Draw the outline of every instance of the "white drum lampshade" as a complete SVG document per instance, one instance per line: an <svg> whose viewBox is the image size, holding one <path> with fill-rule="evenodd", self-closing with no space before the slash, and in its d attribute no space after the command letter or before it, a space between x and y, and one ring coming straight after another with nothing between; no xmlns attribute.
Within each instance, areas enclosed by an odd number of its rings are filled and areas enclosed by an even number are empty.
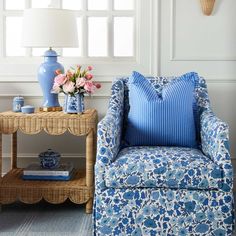
<svg viewBox="0 0 236 236"><path fill-rule="evenodd" d="M22 46L27 47L78 47L78 43L77 26L75 14L73 11L69 10L48 8L42 9L37 9L31 8L33 9L26 9L24 12L23 25L23 29Z"/></svg>
<svg viewBox="0 0 236 236"><path fill-rule="evenodd" d="M74 12L70 10L59 9L49 8L43 9L27 9L24 11L23 24L22 47L43 48L50 48L44 54L44 63L41 64L38 70L38 80L42 89L44 100L42 105L40 108L41 111L58 111L62 110L58 100L58 95L51 92L54 83L55 71L58 70L64 72L64 68L61 64L57 62L57 53L51 48L53 47L60 48L73 47L78 47L78 38L76 17Z"/></svg>

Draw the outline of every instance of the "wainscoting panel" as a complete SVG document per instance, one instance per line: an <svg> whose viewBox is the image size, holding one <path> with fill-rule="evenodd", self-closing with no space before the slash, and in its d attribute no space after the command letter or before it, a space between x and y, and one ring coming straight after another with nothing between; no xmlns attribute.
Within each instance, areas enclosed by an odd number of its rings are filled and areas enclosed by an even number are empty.
<svg viewBox="0 0 236 236"><path fill-rule="evenodd" d="M236 61L236 49L235 45L236 37L236 27L229 27L234 20L235 14L235 0L229 0L225 2L216 1L215 9L212 16L208 17L203 17L200 7L199 1L194 1L184 0L180 1L176 0L171 0L171 40L170 45L171 49L171 60L178 61L186 61L190 60L197 61ZM187 9L189 10L182 10Z"/></svg>
<svg viewBox="0 0 236 236"><path fill-rule="evenodd" d="M178 0L163 1L161 7L161 30L160 41L161 45L160 66L160 74L166 75L177 74L181 74L187 71L195 71L208 78L217 79L215 78L235 79L236 71L236 49L235 45L236 35L236 30L233 26L234 10L236 7L236 3L234 0L222 1L216 1L215 7L212 16L204 16L201 10L200 1Z"/></svg>

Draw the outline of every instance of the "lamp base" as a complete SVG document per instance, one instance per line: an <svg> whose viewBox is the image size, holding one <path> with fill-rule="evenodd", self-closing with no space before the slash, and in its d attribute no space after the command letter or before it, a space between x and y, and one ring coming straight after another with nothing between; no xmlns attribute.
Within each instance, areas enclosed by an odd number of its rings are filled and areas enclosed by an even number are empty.
<svg viewBox="0 0 236 236"><path fill-rule="evenodd" d="M58 98L58 94L52 93L52 89L54 84L54 79L56 75L55 70L59 70L63 73L64 73L64 69L62 65L61 64L57 62L57 55L56 51L52 50L47 50L44 54L44 61L40 66L38 70L38 80L43 92L43 101L41 106L40 111L61 111L62 109L59 103Z"/></svg>
<svg viewBox="0 0 236 236"><path fill-rule="evenodd" d="M62 111L62 107L41 107L40 106L39 111L44 112L51 112Z"/></svg>

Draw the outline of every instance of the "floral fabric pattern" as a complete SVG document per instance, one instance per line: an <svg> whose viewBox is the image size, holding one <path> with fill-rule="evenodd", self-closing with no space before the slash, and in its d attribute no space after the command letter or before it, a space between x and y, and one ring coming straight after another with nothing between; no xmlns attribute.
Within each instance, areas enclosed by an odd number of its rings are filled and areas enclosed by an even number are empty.
<svg viewBox="0 0 236 236"><path fill-rule="evenodd" d="M221 168L203 154L200 150L180 147L140 147L129 147L121 150L116 159L110 166L106 168L105 175L105 183L106 187L117 188L142 187L160 187L173 188L196 189L216 189L221 185L224 174Z"/></svg>
<svg viewBox="0 0 236 236"><path fill-rule="evenodd" d="M227 124L223 122L219 119L210 111L204 111L201 116L201 120L202 126L201 131L202 147L202 151L214 161L220 168L224 170L224 175L222 187L224 191L232 189L233 185L233 170L230 157L229 148L229 129Z"/></svg>
<svg viewBox="0 0 236 236"><path fill-rule="evenodd" d="M129 103L128 78L121 78L114 82L112 89L112 93L107 114L98 125L97 157L95 167L94 229L94 235L118 235L122 236L155 235L175 236L194 235L212 235L217 236L232 235L234 224L232 185L233 181L233 174L229 151L228 125L216 118L211 109L205 80L200 77L196 85L195 94L198 115L196 120L199 142L199 149L193 149L173 147L132 147L124 148L122 139L126 128L126 120L129 109ZM151 77L150 80L158 92L175 77Z"/></svg>
<svg viewBox="0 0 236 236"><path fill-rule="evenodd" d="M187 236L185 235L197 236L204 235L223 236L232 234L232 226L233 220L231 203L233 198L232 194L219 191L194 191L181 189L151 188L119 189L113 188L109 188L96 194L95 213L94 217L95 223L95 235L120 235L124 236L128 235L135 236L157 236L161 235L172 236Z"/></svg>

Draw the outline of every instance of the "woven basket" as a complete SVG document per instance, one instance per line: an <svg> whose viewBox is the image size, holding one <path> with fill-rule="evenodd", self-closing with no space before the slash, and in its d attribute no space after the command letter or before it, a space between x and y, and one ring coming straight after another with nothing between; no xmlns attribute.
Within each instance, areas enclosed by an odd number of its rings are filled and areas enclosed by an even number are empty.
<svg viewBox="0 0 236 236"><path fill-rule="evenodd" d="M212 13L215 1L216 0L200 0L202 10L204 14L208 16L212 14L210 13Z"/></svg>

